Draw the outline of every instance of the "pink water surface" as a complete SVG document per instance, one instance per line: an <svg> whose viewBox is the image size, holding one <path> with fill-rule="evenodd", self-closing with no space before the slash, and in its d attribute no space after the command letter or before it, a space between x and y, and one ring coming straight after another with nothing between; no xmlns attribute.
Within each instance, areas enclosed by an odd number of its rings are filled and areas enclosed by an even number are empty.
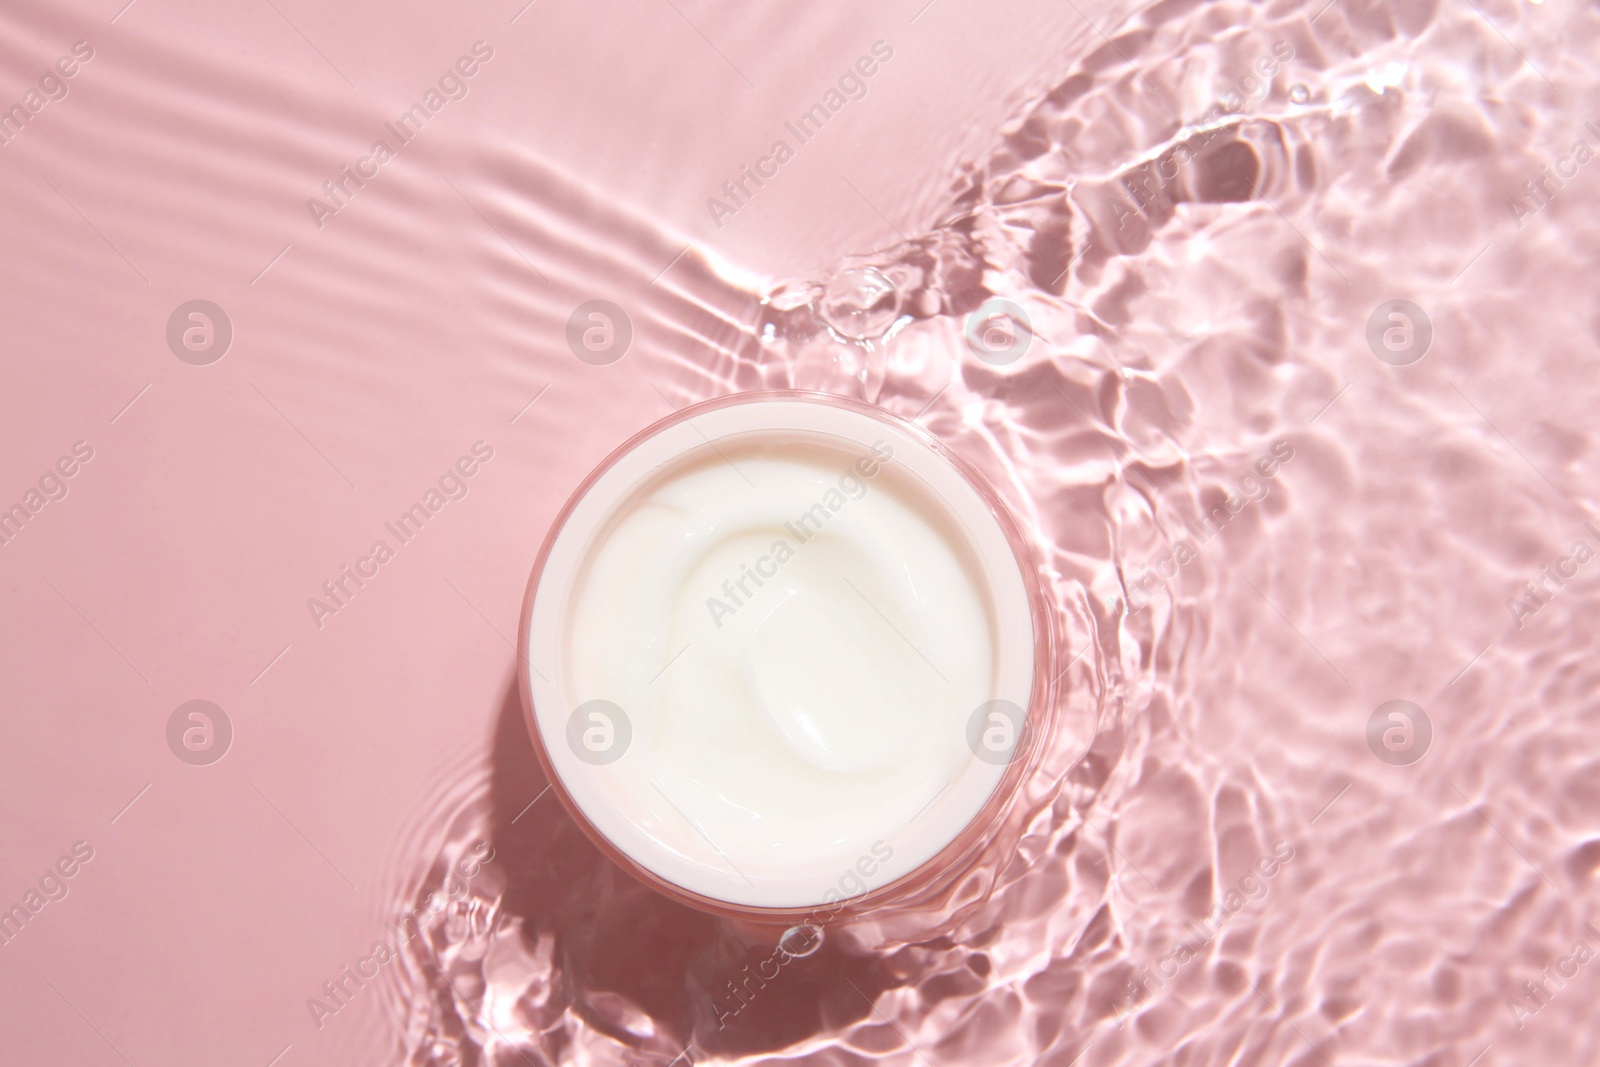
<svg viewBox="0 0 1600 1067"><path fill-rule="evenodd" d="M0 17L0 108L21 107L0 143L0 508L23 507L1 546L0 910L20 906L0 945L1 1062L20 1064L926 1064L1582 1065L1600 1057L1600 711L1593 637L1599 564L1595 267L1600 259L1600 13L1554 2L1035 3L757 6L682 2L414 5L73 0L11 4ZM871 401L925 424L990 477L1046 558L1067 654L1058 732L1015 824L938 907L825 929L823 945L738 1000L728 986L773 958L772 934L705 917L648 892L603 859L544 791L516 703L513 644L524 582L548 525L574 486L618 442L685 402L761 387L816 388ZM964 320L994 296L1021 307L1033 341L1017 361L993 367L967 349ZM591 299L623 308L634 334L621 360L593 366L568 348L568 317ZM193 299L219 306L232 331L182 339ZM1420 707L1430 729L1383 744L1394 700ZM403 544L386 527L433 490L440 506ZM841 104L804 144L787 128L833 90ZM792 149L765 183L725 192L782 140ZM404 141L387 127L419 103L427 121Z"/></svg>

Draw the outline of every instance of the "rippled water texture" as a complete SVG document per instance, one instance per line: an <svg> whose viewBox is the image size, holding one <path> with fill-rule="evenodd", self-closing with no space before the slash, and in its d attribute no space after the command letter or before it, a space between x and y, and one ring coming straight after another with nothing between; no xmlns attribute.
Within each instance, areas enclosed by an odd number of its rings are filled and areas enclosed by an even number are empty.
<svg viewBox="0 0 1600 1067"><path fill-rule="evenodd" d="M5 506L81 438L96 456L0 553L6 595L5 903L79 837L98 854L0 955L17 1062L479 1064L1295 1064L1590 1064L1600 1057L1600 708L1592 636L1599 566L1595 270L1600 242L1600 19L1591 4L1165 1L1146 8L1048 5L965 14L943 0L861 19L681 4L606 14L542 5L379 17L280 1L240 14L116 2L0 15L1 102L18 99L82 39L95 53L1 150ZM1014 822L948 896L895 917L827 928L821 949L770 972L777 932L711 919L651 893L603 859L544 789L514 692L512 636L528 567L564 497L616 443L683 403L768 386L818 389L873 401L932 430L991 478L1036 542L1066 641L1058 732ZM742 203L717 190L879 38L893 43L869 93ZM494 457L365 584L337 599L322 591L479 440ZM320 192L479 39L494 53L364 185ZM161 735L175 706L202 696L232 718L229 758L194 767ZM634 334L621 361L591 366L567 350L568 316L595 298L625 310ZM225 359L184 359L163 332L175 307L197 297L222 306L234 332ZM984 361L970 349L996 299L1013 302L1017 359ZM634 59L586 81L577 58L632 44ZM378 976L324 992L376 949ZM984 44L1012 33L1015 62Z"/></svg>

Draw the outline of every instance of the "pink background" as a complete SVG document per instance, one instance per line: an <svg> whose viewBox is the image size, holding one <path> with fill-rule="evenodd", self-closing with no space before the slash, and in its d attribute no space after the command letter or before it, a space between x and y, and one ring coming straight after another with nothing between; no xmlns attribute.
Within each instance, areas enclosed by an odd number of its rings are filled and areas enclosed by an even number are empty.
<svg viewBox="0 0 1600 1067"><path fill-rule="evenodd" d="M506 718L523 585L550 520L582 477L621 440L687 401L765 385L833 389L917 414L989 472L1046 544L1084 649L1072 690L1101 716L1093 758L1039 787L1042 812L993 912L948 945L861 958L909 994L873 1002L899 1022L850 1029L855 1053L936 1063L1162 1063L1181 1044L1193 1063L1592 1063L1595 963L1521 1031L1505 1006L1600 915L1593 570L1518 629L1505 606L1595 519L1596 162L1523 224L1506 207L1595 120L1597 16L1559 5L1281 4L1110 5L904 3L767 10L729 3L379 5L295 0L12 3L0 17L0 106L10 107L80 40L95 54L0 152L0 509L18 503L78 440L95 454L0 552L0 909L18 902L81 839L95 855L0 953L0 1021L5 1063L331 1065L399 1062L384 990L371 986L318 1030L305 1001L365 953L438 853L442 819ZM952 289L885 347L845 346L822 332L763 339L761 294L867 256L887 269L920 270L920 235L960 264ZM1248 127L1255 200L1227 166L1185 175L1165 216L1114 234L1096 205L1139 163L1206 108L1279 39L1297 54ZM1275 489L1142 620L1118 624L1121 585L1280 438L1298 455ZM1301 850L1267 897L1125 1031L1111 1032L1104 1005L1278 839ZM719 229L704 203L880 39L895 54L820 135ZM319 229L305 203L480 39L495 54L427 127ZM316 626L305 604L479 440L495 456L337 615ZM960 323L979 288L1029 301L1041 341L1024 365L994 372L962 354ZM1428 706L1435 748L1404 770L1375 760L1362 734L1375 706L1402 697ZM1370 355L1364 326L1383 300L1426 304L1436 336L1424 361L1399 369ZM622 362L590 367L566 348L568 314L592 298L624 306L635 338ZM191 767L167 748L168 716L194 698L219 704L235 733L221 762ZM220 362L193 367L167 348L168 315L196 297L225 309L234 339ZM970 950L984 959L944 974L929 959Z"/></svg>

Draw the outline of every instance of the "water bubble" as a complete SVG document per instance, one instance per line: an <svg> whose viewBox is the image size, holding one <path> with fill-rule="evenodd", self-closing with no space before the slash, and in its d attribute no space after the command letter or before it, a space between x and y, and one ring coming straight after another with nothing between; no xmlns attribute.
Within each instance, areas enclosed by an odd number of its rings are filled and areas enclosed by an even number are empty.
<svg viewBox="0 0 1600 1067"><path fill-rule="evenodd" d="M220 306L209 300L195 299L180 304L170 315L166 327L166 338L169 348L176 357L190 365L203 366L215 363L225 355L231 344L233 330L230 318Z"/></svg>
<svg viewBox="0 0 1600 1067"><path fill-rule="evenodd" d="M1431 722L1423 709L1412 701L1392 700L1379 705L1369 718L1366 729L1366 739L1369 748L1378 759L1393 766L1407 766L1420 760L1431 745L1432 733Z"/></svg>
<svg viewBox="0 0 1600 1067"><path fill-rule="evenodd" d="M821 927L810 924L800 924L786 930L779 938L777 948L790 958L803 958L812 955L821 948L824 937Z"/></svg>
<svg viewBox="0 0 1600 1067"><path fill-rule="evenodd" d="M1366 337L1369 348L1378 359L1395 366L1408 366L1421 360L1431 346L1432 334L1431 321L1421 307L1407 299L1385 301L1374 309L1367 322Z"/></svg>
<svg viewBox="0 0 1600 1067"><path fill-rule="evenodd" d="M819 314L826 324L841 335L856 340L870 340L883 336L899 318L901 311L901 295L891 280L876 268L862 267L843 270L831 280L821 295Z"/></svg>
<svg viewBox="0 0 1600 1067"><path fill-rule="evenodd" d="M567 343L573 354L583 362L597 366L609 365L621 359L631 345L633 330L630 317L620 306L610 301L597 299L588 301L578 306L569 317L566 330Z"/></svg>
<svg viewBox="0 0 1600 1067"><path fill-rule="evenodd" d="M964 334L967 346L982 361L992 366L1004 366L1016 362L1030 347L1033 336L1030 318L1021 306L1012 301L1001 298L991 298L971 313L966 320Z"/></svg>
<svg viewBox="0 0 1600 1067"><path fill-rule="evenodd" d="M1309 101L1310 97L1310 90L1304 83L1296 83L1291 85L1288 91L1289 98L1294 104L1303 105Z"/></svg>
<svg viewBox="0 0 1600 1067"><path fill-rule="evenodd" d="M203 766L217 762L225 755L231 745L233 731L230 719L220 706L208 700L196 699L181 704L169 716L165 733L169 748L177 758L190 765Z"/></svg>
<svg viewBox="0 0 1600 1067"><path fill-rule="evenodd" d="M602 699L593 699L580 704L569 717L566 730L566 738L569 748L581 761L596 766L610 764L620 759L627 751L632 738L631 721L622 708L613 702Z"/></svg>

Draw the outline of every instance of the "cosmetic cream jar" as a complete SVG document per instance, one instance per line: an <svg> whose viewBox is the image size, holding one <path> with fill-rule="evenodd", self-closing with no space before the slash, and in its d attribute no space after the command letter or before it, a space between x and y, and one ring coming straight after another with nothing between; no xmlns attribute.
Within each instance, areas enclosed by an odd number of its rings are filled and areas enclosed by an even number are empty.
<svg viewBox="0 0 1600 1067"><path fill-rule="evenodd" d="M520 674L530 732L553 789L576 821L612 860L674 899L714 912L772 922L860 913L908 899L960 874L1003 818L1048 729L1053 639L1035 564L1012 518L982 479L923 429L869 405L823 394L764 392L723 398L683 409L624 443L582 483L555 522L531 576L520 626Z"/></svg>

